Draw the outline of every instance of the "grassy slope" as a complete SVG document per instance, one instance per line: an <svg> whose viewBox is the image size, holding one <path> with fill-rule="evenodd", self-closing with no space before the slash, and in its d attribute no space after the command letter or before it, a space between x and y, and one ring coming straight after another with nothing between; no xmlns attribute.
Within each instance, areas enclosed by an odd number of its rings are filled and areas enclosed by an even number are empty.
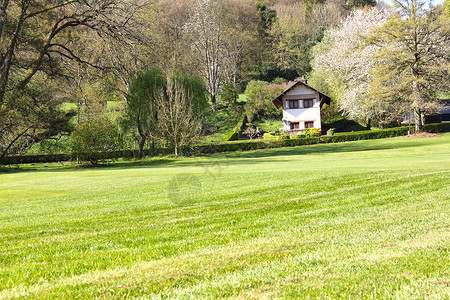
<svg viewBox="0 0 450 300"><path fill-rule="evenodd" d="M241 113L228 108L224 108L210 113L206 117L207 127L212 126L217 126L218 130L214 134L210 135L203 136L199 142L199 144L205 144L218 143L223 142L223 140L229 131L230 131L234 128L241 118Z"/></svg>
<svg viewBox="0 0 450 300"><path fill-rule="evenodd" d="M236 153L218 157L121 163L113 167L94 169L72 169L56 165L26 166L21 170L8 170L0 175L0 299L15 296L79 298L155 295L174 297L295 297L346 298L350 297L401 298L449 297L450 196L450 133L440 137L418 139L402 138Z"/></svg>

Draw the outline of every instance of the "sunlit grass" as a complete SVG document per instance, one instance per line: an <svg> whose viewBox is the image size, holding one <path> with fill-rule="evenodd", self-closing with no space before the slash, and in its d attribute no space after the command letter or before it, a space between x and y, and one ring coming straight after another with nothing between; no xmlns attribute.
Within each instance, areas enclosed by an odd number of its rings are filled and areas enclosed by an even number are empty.
<svg viewBox="0 0 450 300"><path fill-rule="evenodd" d="M450 294L449 226L450 222L450 133L436 138L401 138L264 150L198 158L172 159L151 159L144 161L122 161L111 167L83 169L55 164L26 165L17 170L4 168L0 172L0 297L63 298L123 297L214 298L232 297L253 298L448 298Z"/></svg>

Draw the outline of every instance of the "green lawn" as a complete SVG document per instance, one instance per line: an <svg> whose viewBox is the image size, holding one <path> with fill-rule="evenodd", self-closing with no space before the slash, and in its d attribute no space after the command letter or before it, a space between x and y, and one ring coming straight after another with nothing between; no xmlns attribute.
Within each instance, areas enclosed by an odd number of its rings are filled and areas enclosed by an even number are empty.
<svg viewBox="0 0 450 300"><path fill-rule="evenodd" d="M1 169L0 176L0 298L28 297L33 298L120 298L124 297L189 298L389 298L412 299L433 298L449 299L450 290L450 132L436 138L399 138L254 151L207 157L120 162L111 167L83 169L53 164L23 166L19 169Z"/></svg>

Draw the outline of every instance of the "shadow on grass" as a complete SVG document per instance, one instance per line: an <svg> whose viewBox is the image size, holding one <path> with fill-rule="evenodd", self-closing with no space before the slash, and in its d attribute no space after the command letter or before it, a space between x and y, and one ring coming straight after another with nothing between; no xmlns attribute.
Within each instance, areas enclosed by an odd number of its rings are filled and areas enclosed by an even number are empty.
<svg viewBox="0 0 450 300"><path fill-rule="evenodd" d="M149 158L141 160L126 160L115 162L105 165L100 168L75 168L73 164L68 162L62 163L36 164L30 164L18 166L0 166L0 174L5 173L36 172L59 172L93 170L130 169L135 168L148 168L164 166L166 168L191 167L211 167L218 166L222 164L233 165L270 162L273 162L275 157L302 155L369 151L391 150L396 149L403 149L433 145L443 143L436 138L430 139L390 139L358 141L330 144L323 144L271 149L264 149L240 152L233 152L203 155L192 158Z"/></svg>

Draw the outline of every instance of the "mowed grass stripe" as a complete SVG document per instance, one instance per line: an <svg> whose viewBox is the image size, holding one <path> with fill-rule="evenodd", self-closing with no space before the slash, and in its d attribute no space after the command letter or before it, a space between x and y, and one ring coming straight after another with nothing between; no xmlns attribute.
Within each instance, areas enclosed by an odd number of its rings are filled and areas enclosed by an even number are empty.
<svg viewBox="0 0 450 300"><path fill-rule="evenodd" d="M27 185L35 187L47 196L15 195L15 201L0 193L0 202L9 204L0 208L0 297L28 296L39 297L124 297L128 296L183 297L320 297L347 298L351 296L402 297L432 295L445 298L449 291L448 287L449 205L449 134L433 139L393 139L342 144L342 151L335 145L326 145L236 153L226 156L176 160L121 163L114 167L95 170L72 169L50 165L47 170L39 166L25 166L30 171L1 173L0 191L11 184L17 190L26 190ZM170 185L178 182L179 189L173 190Z"/></svg>

